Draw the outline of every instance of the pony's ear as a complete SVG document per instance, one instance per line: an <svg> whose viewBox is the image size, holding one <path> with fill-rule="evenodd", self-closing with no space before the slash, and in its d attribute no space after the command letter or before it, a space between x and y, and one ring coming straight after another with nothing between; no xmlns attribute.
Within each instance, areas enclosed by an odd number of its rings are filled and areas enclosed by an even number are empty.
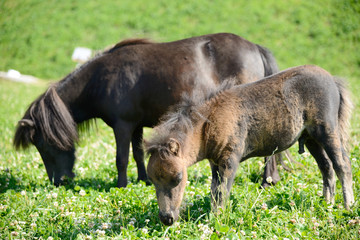
<svg viewBox="0 0 360 240"><path fill-rule="evenodd" d="M176 139L172 138L170 138L168 142L168 147L171 153L175 155L176 156L178 156L180 148L180 144L179 143Z"/></svg>
<svg viewBox="0 0 360 240"><path fill-rule="evenodd" d="M18 122L20 126L24 127L28 126L29 127L34 127L34 122L32 120L28 119L23 119Z"/></svg>

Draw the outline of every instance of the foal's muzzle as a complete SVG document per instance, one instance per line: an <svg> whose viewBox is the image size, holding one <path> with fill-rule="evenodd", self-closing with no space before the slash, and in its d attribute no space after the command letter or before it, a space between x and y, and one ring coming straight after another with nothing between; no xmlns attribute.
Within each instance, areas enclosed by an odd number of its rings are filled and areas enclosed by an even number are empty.
<svg viewBox="0 0 360 240"><path fill-rule="evenodd" d="M178 216L176 215L175 217L173 211L169 212L171 213L165 213L159 212L159 217L161 221L164 225L170 226L171 225L176 221L177 221Z"/></svg>

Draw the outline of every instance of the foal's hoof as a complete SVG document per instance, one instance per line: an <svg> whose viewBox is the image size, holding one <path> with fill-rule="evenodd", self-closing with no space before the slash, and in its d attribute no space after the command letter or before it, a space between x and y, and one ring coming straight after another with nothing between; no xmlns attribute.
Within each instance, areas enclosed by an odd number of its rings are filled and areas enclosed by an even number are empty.
<svg viewBox="0 0 360 240"><path fill-rule="evenodd" d="M264 179L260 187L260 188L265 189L268 187L270 187L276 185L277 181L274 182L274 181L270 183L265 180Z"/></svg>
<svg viewBox="0 0 360 240"><path fill-rule="evenodd" d="M260 188L265 189L268 187L272 186L273 185L266 182L263 182L260 187Z"/></svg>

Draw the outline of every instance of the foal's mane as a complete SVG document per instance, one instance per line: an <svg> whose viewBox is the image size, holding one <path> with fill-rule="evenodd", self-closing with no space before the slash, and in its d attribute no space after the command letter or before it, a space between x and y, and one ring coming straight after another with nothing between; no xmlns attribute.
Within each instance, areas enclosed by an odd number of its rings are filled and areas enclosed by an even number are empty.
<svg viewBox="0 0 360 240"><path fill-rule="evenodd" d="M215 88L203 90L198 89L193 91L191 95L185 94L182 97L182 101L173 107L171 107L167 114L165 114L161 120L161 123L155 127L151 138L145 141L145 149L148 154L162 148L168 142L169 138L175 138L181 146L184 146L187 134L193 130L195 125L199 120L204 119L208 121L206 117L199 109L205 104L211 104L217 100L222 94L224 92L234 86L236 82L234 79L228 79L219 86Z"/></svg>
<svg viewBox="0 0 360 240"><path fill-rule="evenodd" d="M19 123L17 127L14 139L14 144L15 148L26 148L33 142L34 134L37 132L41 133L45 141L63 150L67 150L71 149L78 138L76 122L75 124L71 114L66 106L56 92L56 88L57 84L50 86L46 92L40 96L30 105L23 118ZM31 124L20 124L24 121Z"/></svg>

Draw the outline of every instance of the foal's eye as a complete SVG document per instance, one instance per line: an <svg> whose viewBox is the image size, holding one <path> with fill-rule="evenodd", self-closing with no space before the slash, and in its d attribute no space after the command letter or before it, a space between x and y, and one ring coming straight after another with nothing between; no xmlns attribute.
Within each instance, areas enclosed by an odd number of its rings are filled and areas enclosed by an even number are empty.
<svg viewBox="0 0 360 240"><path fill-rule="evenodd" d="M173 178L172 177L171 184L175 186L177 185L181 182L183 175L181 172L179 173Z"/></svg>

